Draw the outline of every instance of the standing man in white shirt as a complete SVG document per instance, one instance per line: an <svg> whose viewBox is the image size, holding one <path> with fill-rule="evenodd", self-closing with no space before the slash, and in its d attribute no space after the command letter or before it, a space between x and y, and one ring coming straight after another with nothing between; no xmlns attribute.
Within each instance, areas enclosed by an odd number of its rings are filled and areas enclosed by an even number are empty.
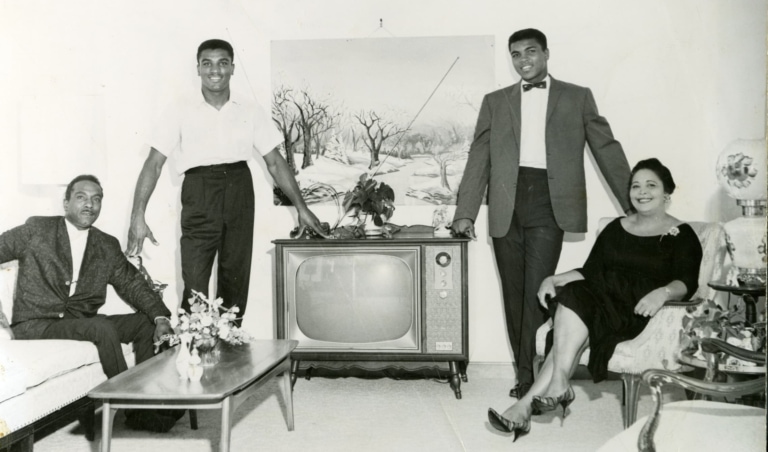
<svg viewBox="0 0 768 452"><path fill-rule="evenodd" d="M627 183L630 177L630 169L620 143L614 139L608 122L599 114L590 89L553 79L548 73L547 63L550 55L545 34L535 29L524 29L511 34L508 43L514 69L523 78L520 82L487 95L483 100L459 193L452 229L455 234L475 237L474 223L484 196L488 191L489 233L493 240L494 252L501 281L508 335L517 369L517 384L510 392L510 396L519 398L526 394L533 381L533 362L536 330L546 321L547 313L538 305L537 292L543 279L555 272L561 251L564 231L579 233L587 231L587 199L584 169L584 150L586 142L611 190L625 212L630 208Z"/></svg>
<svg viewBox="0 0 768 452"><path fill-rule="evenodd" d="M252 177L247 162L256 150L264 159L271 176L296 207L300 226L305 226L324 236L319 220L306 206L292 172L277 148L283 139L263 107L236 97L230 92L230 80L235 70L233 48L227 41L212 39L201 43L197 52L197 73L201 80L201 92L172 106L157 125L149 143L151 148L138 179L135 191L126 253L133 255L141 252L145 238L158 245L145 220L145 209L167 158L173 156L176 172L185 175L182 187L181 237L180 241L182 274L185 285L181 307L188 310L192 290L207 294L214 258L218 252L217 296L223 298L225 307L238 306L241 318L245 311L249 290L254 218L254 198Z"/></svg>

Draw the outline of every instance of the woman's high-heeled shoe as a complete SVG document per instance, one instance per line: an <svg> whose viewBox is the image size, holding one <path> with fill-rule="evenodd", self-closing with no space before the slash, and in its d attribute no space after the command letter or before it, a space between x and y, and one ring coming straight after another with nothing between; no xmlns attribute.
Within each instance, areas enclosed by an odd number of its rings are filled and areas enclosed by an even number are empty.
<svg viewBox="0 0 768 452"><path fill-rule="evenodd" d="M514 433L513 442L519 437L528 434L530 431L530 423L528 418L524 422L518 423L509 420L499 414L493 409L489 407L488 414L488 418L491 425L498 430L507 433Z"/></svg>
<svg viewBox="0 0 768 452"><path fill-rule="evenodd" d="M533 408L542 411L542 412L555 410L558 405L562 406L563 410L563 420L567 415L566 411L567 407L575 400L575 393L571 385L567 389L564 393L557 397L552 397L534 396L532 402Z"/></svg>

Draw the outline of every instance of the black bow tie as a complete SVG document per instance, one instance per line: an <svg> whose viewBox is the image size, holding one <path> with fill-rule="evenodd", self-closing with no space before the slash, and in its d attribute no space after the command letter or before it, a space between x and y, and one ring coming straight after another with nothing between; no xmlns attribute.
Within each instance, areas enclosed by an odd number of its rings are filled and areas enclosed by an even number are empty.
<svg viewBox="0 0 768 452"><path fill-rule="evenodd" d="M524 84L523 87L523 91L526 92L533 88L540 88L545 89L547 84L546 85L546 81L541 81L541 82L530 84Z"/></svg>

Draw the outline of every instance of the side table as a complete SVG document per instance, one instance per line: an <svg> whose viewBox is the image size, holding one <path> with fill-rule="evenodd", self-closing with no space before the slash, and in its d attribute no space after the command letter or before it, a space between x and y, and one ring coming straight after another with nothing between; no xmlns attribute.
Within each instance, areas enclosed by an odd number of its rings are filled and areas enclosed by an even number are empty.
<svg viewBox="0 0 768 452"><path fill-rule="evenodd" d="M678 361L693 367L706 370L704 380L708 382L714 381L718 378L724 377L726 381L750 379L766 374L766 365L761 366L731 365L720 361L716 353L711 354L705 353L706 361L693 356L693 351L683 351ZM765 402L765 394L763 391L762 395L746 397L745 395L741 400L742 404L758 406L763 406ZM711 397L692 393L686 390L686 393L691 400L700 397L709 401Z"/></svg>
<svg viewBox="0 0 768 452"><path fill-rule="evenodd" d="M729 284L724 281L709 281L708 286L716 290L727 292L736 296L740 296L745 303L746 311L746 320L751 325L757 322L757 303L759 296L766 296L766 287L764 284L760 285L756 284L742 285L735 286Z"/></svg>

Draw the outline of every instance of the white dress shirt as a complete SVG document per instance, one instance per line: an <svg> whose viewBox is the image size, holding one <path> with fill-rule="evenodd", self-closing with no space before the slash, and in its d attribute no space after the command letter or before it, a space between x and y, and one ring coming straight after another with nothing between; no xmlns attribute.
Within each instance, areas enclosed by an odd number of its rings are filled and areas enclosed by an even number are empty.
<svg viewBox="0 0 768 452"><path fill-rule="evenodd" d="M70 288L69 295L72 296L75 292L78 279L83 260L88 237L89 229L81 230L77 228L66 219L65 222L69 239L71 252L73 273L70 283Z"/></svg>
<svg viewBox="0 0 768 452"><path fill-rule="evenodd" d="M167 157L174 157L176 170L180 175L192 167L248 161L253 155L254 148L263 156L270 152L283 141L282 135L277 129L270 115L256 102L240 98L234 93L230 93L230 99L218 110L206 102L200 91L190 98L180 99L170 106L159 119L149 139L149 145Z"/></svg>
<svg viewBox="0 0 768 452"><path fill-rule="evenodd" d="M546 158L546 120L547 106L551 81L549 74L543 79L547 84L546 88L532 88L527 91L523 90L522 85L527 84L526 80L521 80L521 123L520 166L546 169L547 165Z"/></svg>

